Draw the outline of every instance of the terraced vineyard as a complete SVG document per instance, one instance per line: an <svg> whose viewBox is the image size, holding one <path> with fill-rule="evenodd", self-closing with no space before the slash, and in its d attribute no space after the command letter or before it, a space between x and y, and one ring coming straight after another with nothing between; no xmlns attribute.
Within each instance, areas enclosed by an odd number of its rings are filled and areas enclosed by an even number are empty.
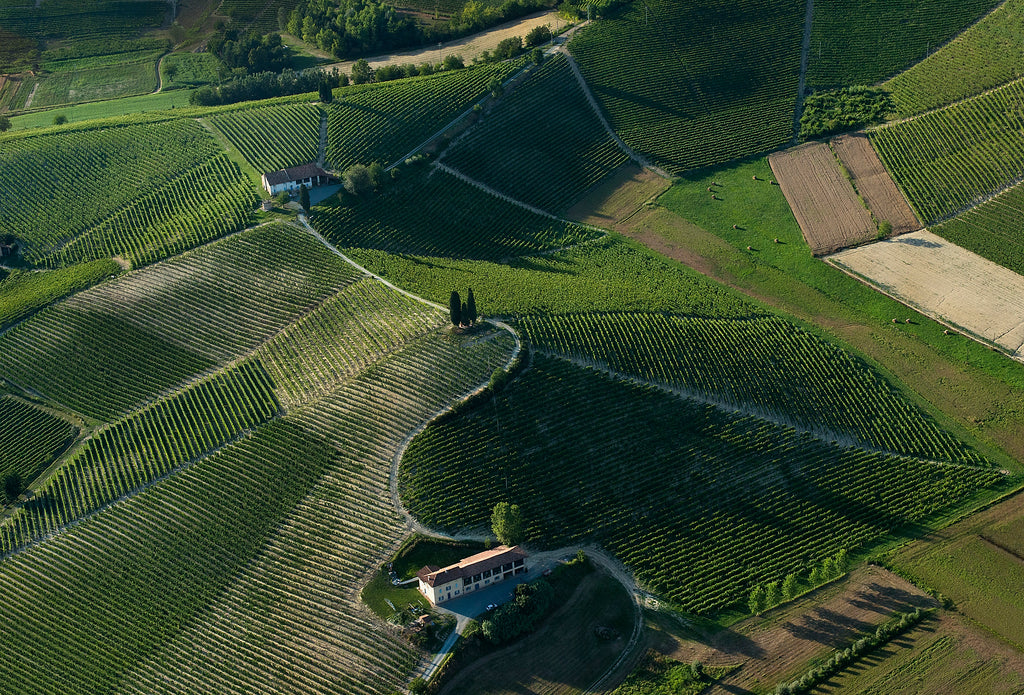
<svg viewBox="0 0 1024 695"><path fill-rule="evenodd" d="M46 261L52 265L72 264L79 261L120 256L135 266L145 265L181 252L242 228L250 219L258 200L250 183L226 156L220 155L204 162L164 185L156 192L139 198L98 225L87 230L62 247Z"/></svg>
<svg viewBox="0 0 1024 695"><path fill-rule="evenodd" d="M158 213L157 202L162 197L176 200L180 212L187 203L181 201L186 191L168 186L193 169L221 154L215 140L196 122L184 119L145 124L86 128L49 134L6 137L0 141L0 158L5 162L0 174L0 234L12 234L24 243L24 256L29 262L53 264L72 260L70 251L61 255L62 247L80 234L115 217L121 209L134 204L135 215L144 217L129 227L130 218L123 218L121 235L132 233L131 243L123 239L116 242L124 246L145 245L150 234L145 225L153 225L152 216ZM222 185L228 184L221 206L227 209L240 205L239 182L242 176L231 168L221 167ZM207 238L223 231L223 227L204 234ZM148 207L138 201L150 195Z"/></svg>
<svg viewBox="0 0 1024 695"><path fill-rule="evenodd" d="M396 162L486 95L492 78L505 79L523 65L522 59L479 66L417 78L343 89L337 92L335 100L328 108L328 139L326 157L328 164L341 171L354 163L367 164L374 161L388 164Z"/></svg>
<svg viewBox="0 0 1024 695"><path fill-rule="evenodd" d="M270 375L282 400L291 405L308 401L311 397L322 395L384 353L395 349L417 337L442 325L447 318L443 312L387 288L376 280L367 278L353 283L323 303L315 310L281 331L259 349L258 356Z"/></svg>
<svg viewBox="0 0 1024 695"><path fill-rule="evenodd" d="M845 547L852 549L958 502L1001 477L996 471L946 466L839 446L754 417L730 413L655 389L630 385L565 361L537 355L531 369L491 404L454 421L430 427L413 441L403 459L400 476L402 501L423 522L449 529L486 526L494 503L505 500L522 505L532 540L552 546L586 539L596 541L621 558L646 586L690 612L712 614L742 600L752 584L779 579Z"/></svg>
<svg viewBox="0 0 1024 695"><path fill-rule="evenodd" d="M513 198L552 212L561 212L579 198L585 191L628 159L604 129L575 78L564 56L557 55L545 63L501 102L495 110L445 154L445 163Z"/></svg>
<svg viewBox="0 0 1024 695"><path fill-rule="evenodd" d="M807 84L810 88L821 89L858 84L872 84L891 76L922 59L998 4L1000 0L890 0L884 3L864 3L857 0L819 0L814 5Z"/></svg>
<svg viewBox="0 0 1024 695"><path fill-rule="evenodd" d="M378 249L398 253L408 253L455 258L499 259L553 249L595 238L601 233L576 225L545 217L506 202L444 172L433 170L427 175L419 168L406 168L398 182L390 185L379 198L347 204L332 202L318 207L312 221L317 230L338 246Z"/></svg>
<svg viewBox="0 0 1024 695"><path fill-rule="evenodd" d="M296 413L295 418L306 438L329 444L334 454L333 465L299 504L254 562L211 607L209 614L196 621L131 674L129 692L148 693L183 692L214 682L226 692L280 691L295 693L390 693L405 679L416 658L411 649L390 632L380 629L359 604L358 594L368 572L375 570L384 549L396 545L402 529L390 503L388 484L391 458L406 434L452 397L478 384L508 359L511 342L507 333L492 339L453 341L436 334L413 344L376 365L315 404Z"/></svg>
<svg viewBox="0 0 1024 695"><path fill-rule="evenodd" d="M0 522L0 555L5 555L64 526L221 447L277 415L279 407L273 396L272 385L258 364L229 371L195 384L93 434L36 493L32 499Z"/></svg>
<svg viewBox="0 0 1024 695"><path fill-rule="evenodd" d="M990 14L938 51L886 82L885 86L891 92L898 116L909 116L957 101L1024 76L1024 49L1020 44L1019 37L1024 31L1024 3L1019 0L1007 0Z"/></svg>
<svg viewBox="0 0 1024 695"><path fill-rule="evenodd" d="M931 228L932 232L959 246L986 258L1024 276L1024 234L1021 230L1020 222L1024 213L1024 186L1017 185L987 202L940 225Z"/></svg>
<svg viewBox="0 0 1024 695"><path fill-rule="evenodd" d="M920 458L974 465L987 465L986 461L940 428L875 374L848 354L776 317L736 320L720 320L649 314L588 315L527 317L520 322L534 346L576 359L591 360L615 371L679 388L699 399L807 431L827 441L838 440L864 448Z"/></svg>
<svg viewBox="0 0 1024 695"><path fill-rule="evenodd" d="M282 225L265 225L82 293L60 304L45 309L0 337L0 351L6 356L4 376L20 386L30 388L89 417L106 422L188 378L248 352L358 277L358 273L304 232ZM280 247L289 249L288 263L280 263Z"/></svg>
<svg viewBox="0 0 1024 695"><path fill-rule="evenodd" d="M400 527L386 492L391 457L406 433L440 406L483 380L509 357L509 336L454 342L439 334L419 341L373 367L322 400L290 416L275 421L137 495L0 564L0 590L15 603L0 641L0 653L25 655L24 659L2 659L0 675L24 682L26 693L91 693L112 691L118 685L140 692L181 692L214 685L221 692L281 691L285 692L388 693L404 681L417 653L356 608L361 578L381 560L384 550L398 541ZM56 645L81 642L82 647L66 655Z"/></svg>
<svg viewBox="0 0 1024 695"><path fill-rule="evenodd" d="M359 272L338 258L310 235L290 225L272 224L251 229L80 294L68 303L73 310L117 317L190 351L223 363L250 351L360 277Z"/></svg>
<svg viewBox="0 0 1024 695"><path fill-rule="evenodd" d="M1024 96L1024 82L1018 81L996 90L917 118L874 130L869 133L873 146L921 219L928 225L949 218L966 207L982 202L986 197L1019 180L1024 176L1024 111L1019 107Z"/></svg>
<svg viewBox="0 0 1024 695"><path fill-rule="evenodd" d="M316 161L318 156L321 111L316 105L299 103L252 108L213 115L208 119L239 151L248 163L261 174Z"/></svg>
<svg viewBox="0 0 1024 695"><path fill-rule="evenodd" d="M795 98L798 87L805 2L794 1L744 0L737 2L717 0L696 5L678 0L632 2L610 19L600 20L577 35L569 46L595 96L606 110L612 125L625 143L674 174L775 148L792 139Z"/></svg>
<svg viewBox="0 0 1024 695"><path fill-rule="evenodd" d="M79 430L66 420L55 416L21 399L4 394L0 399L0 420L3 424L3 437L0 441L0 480L12 473L18 474L24 483L31 482L58 455L72 443Z"/></svg>

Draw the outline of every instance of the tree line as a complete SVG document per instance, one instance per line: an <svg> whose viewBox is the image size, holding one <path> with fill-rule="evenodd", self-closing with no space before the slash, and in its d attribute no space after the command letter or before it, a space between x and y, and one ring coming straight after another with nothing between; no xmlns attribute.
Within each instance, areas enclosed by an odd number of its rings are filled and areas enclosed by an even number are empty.
<svg viewBox="0 0 1024 695"><path fill-rule="evenodd" d="M508 0L497 6L487 6L474 0L465 3L461 10L447 20L427 25L420 24L391 5L371 0L308 0L298 4L289 14L279 13L280 28L340 58L347 58L374 52L410 47L451 40L550 6L549 0Z"/></svg>

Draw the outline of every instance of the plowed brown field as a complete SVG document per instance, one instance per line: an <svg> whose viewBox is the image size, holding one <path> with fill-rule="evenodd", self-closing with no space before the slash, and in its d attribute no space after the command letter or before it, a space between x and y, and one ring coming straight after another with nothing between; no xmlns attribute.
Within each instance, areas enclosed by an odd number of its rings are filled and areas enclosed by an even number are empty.
<svg viewBox="0 0 1024 695"><path fill-rule="evenodd" d="M887 221L892 224L894 235L920 230L923 226L917 219L906 200L880 161L865 133L854 133L837 137L831 141L833 149L853 179L853 183L877 221Z"/></svg>
<svg viewBox="0 0 1024 695"><path fill-rule="evenodd" d="M809 143L769 156L769 163L814 255L822 255L872 239L876 234L876 228L869 212L861 203L849 181L843 176L838 163L826 143Z"/></svg>

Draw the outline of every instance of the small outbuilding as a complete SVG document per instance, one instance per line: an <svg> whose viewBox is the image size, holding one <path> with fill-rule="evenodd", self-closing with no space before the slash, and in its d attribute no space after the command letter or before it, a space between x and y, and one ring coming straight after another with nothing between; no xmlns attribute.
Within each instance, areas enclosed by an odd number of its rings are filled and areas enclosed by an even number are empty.
<svg viewBox="0 0 1024 695"><path fill-rule="evenodd" d="M292 192L299 190L301 185L311 188L329 183L331 178L329 174L315 163L310 163L299 166L266 173L261 176L264 189L273 196L282 191Z"/></svg>
<svg viewBox="0 0 1024 695"><path fill-rule="evenodd" d="M501 545L495 548L463 559L456 563L443 568L425 566L417 574L419 590L434 606L458 597L527 572L527 553L517 546L510 547Z"/></svg>

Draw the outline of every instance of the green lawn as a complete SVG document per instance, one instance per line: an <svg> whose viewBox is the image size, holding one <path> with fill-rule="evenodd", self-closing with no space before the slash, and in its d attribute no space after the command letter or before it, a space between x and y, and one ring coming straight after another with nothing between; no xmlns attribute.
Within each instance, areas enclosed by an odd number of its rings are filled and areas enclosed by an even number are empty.
<svg viewBox="0 0 1024 695"><path fill-rule="evenodd" d="M69 106L15 116L10 118L14 130L51 126L55 115L60 114L66 116L69 122L78 122L110 117L122 116L134 113L142 113L189 106L189 90L182 89L172 91L113 99Z"/></svg>

